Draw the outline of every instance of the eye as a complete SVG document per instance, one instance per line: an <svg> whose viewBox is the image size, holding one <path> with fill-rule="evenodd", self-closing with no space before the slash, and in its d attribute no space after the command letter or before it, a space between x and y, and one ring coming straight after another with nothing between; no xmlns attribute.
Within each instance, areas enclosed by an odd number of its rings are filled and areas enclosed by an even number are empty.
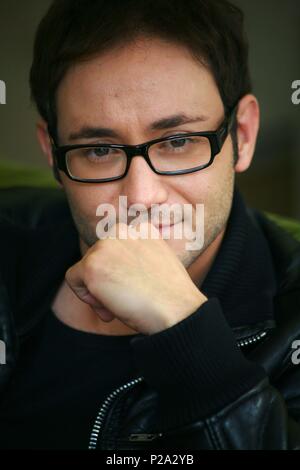
<svg viewBox="0 0 300 470"><path fill-rule="evenodd" d="M86 161L95 162L108 162L112 160L120 154L120 150L118 149L106 147L95 147L93 148L87 148L83 149L82 156L88 160Z"/></svg>
<svg viewBox="0 0 300 470"><path fill-rule="evenodd" d="M166 151L175 152L185 151L189 149L193 146L193 144L197 143L197 139L195 139L191 137L178 137L178 138L168 141L163 142L161 145L161 149Z"/></svg>
<svg viewBox="0 0 300 470"><path fill-rule="evenodd" d="M171 147L176 148L180 148L184 147L187 143L187 142L191 140L192 139L183 138L179 138L181 139L171 140L169 143Z"/></svg>
<svg viewBox="0 0 300 470"><path fill-rule="evenodd" d="M86 149L86 155L90 157L103 157L109 155L111 151L111 149L106 147L96 147L98 148L94 148Z"/></svg>

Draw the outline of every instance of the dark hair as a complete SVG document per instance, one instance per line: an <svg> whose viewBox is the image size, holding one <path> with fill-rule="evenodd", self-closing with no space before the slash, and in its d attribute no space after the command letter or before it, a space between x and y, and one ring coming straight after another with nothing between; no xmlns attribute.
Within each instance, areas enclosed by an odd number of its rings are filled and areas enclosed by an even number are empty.
<svg viewBox="0 0 300 470"><path fill-rule="evenodd" d="M188 48L195 58L210 68L219 90L227 114L242 96L251 91L251 85L248 67L248 46L243 27L243 14L240 9L226 0L54 0L38 28L34 46L34 57L30 75L31 94L40 114L44 118L52 132L56 132L56 114L55 99L57 88L70 66L83 59L108 50L114 46L127 43L141 35L154 36L183 45Z"/></svg>

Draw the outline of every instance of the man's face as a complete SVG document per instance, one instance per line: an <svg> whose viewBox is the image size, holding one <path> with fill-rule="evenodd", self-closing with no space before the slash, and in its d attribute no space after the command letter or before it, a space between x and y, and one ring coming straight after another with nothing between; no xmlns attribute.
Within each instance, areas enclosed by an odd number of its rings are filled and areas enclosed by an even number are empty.
<svg viewBox="0 0 300 470"><path fill-rule="evenodd" d="M110 143L134 145L180 133L216 130L224 120L224 109L220 95L211 72L195 60L185 48L156 39L140 39L135 43L121 47L71 67L58 88L57 106L59 145ZM143 204L149 213L152 205L191 204L195 212L196 204L204 204L205 215L204 236L204 245L201 249L190 251L186 249L186 239L176 240L171 238L167 242L187 268L224 230L231 207L234 181L233 151L230 135L226 140L222 150L210 167L192 174L170 176L156 175L141 156L133 158L127 177L117 181L98 184L75 183L62 173L62 182L85 250L97 241L96 228L99 219L96 215L97 207L104 202L113 205L118 215L119 196L127 196L128 207L135 203ZM104 134L91 138L80 136L83 128L99 128L112 129L114 136ZM186 116L183 123L174 122L157 129L153 129L153 123L178 116Z"/></svg>

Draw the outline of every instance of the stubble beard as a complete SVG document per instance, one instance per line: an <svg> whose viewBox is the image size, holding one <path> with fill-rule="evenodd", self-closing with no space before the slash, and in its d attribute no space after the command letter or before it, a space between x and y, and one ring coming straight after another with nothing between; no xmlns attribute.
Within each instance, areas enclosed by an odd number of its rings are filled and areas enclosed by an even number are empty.
<svg viewBox="0 0 300 470"><path fill-rule="evenodd" d="M222 187L219 191L215 191L207 204L204 204L204 243L200 250L193 250L181 249L176 255L187 270L201 254L205 252L210 245L215 241L218 236L224 229L228 221L232 204L235 178L235 174L231 167L229 171ZM92 247L99 239L96 233L96 225L91 224L87 216L84 216L76 207L71 198L67 195L69 202L70 209L82 243L88 248Z"/></svg>

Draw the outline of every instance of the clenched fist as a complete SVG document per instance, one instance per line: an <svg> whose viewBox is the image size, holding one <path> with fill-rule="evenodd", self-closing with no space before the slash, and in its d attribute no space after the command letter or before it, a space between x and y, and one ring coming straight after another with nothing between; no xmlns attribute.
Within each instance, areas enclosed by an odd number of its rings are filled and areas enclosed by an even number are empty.
<svg viewBox="0 0 300 470"><path fill-rule="evenodd" d="M169 246L163 239L143 239L137 236L131 236L127 224L118 224L116 228L117 238L109 238L101 240L91 247L80 261L69 269L66 274L66 281L77 296L84 302L90 305L104 321L112 321L115 317L125 324L136 331L145 334L153 334L168 328L189 316L208 300L197 288L192 281L183 265ZM146 230L158 230L153 226L147 223Z"/></svg>

